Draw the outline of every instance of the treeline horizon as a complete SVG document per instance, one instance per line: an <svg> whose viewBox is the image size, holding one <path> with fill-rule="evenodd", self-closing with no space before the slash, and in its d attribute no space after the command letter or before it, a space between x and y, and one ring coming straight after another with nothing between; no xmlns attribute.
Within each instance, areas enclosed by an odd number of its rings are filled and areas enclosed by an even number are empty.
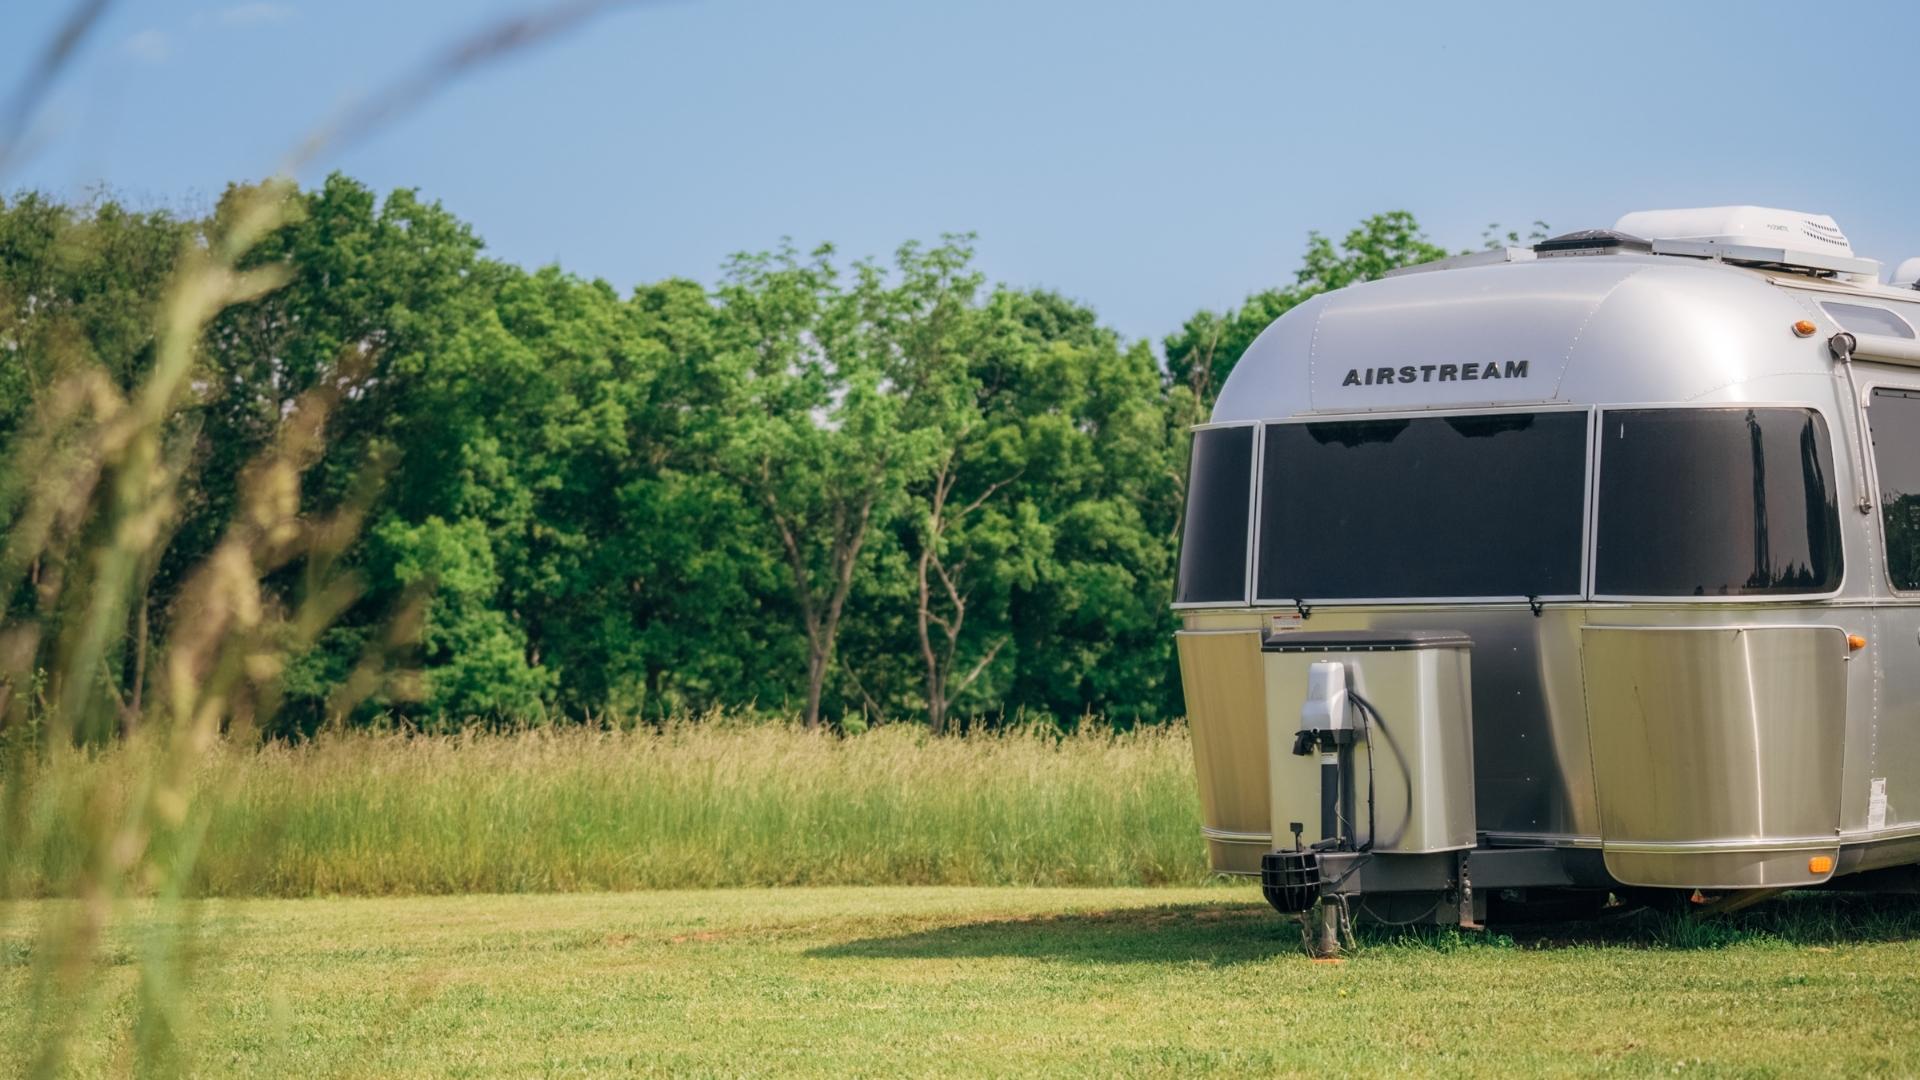
<svg viewBox="0 0 1920 1080"><path fill-rule="evenodd" d="M1202 310L1162 339L1162 355L1103 326L1092 308L1052 291L988 283L974 266L971 235L904 243L886 263L782 246L730 258L716 286L675 278L620 292L552 265L531 271L488 256L473 228L409 188L378 194L339 173L307 191L240 267L272 269L284 283L216 314L196 343L190 400L169 419L160 468L178 491L164 520L146 521L132 603L96 677L129 728L153 693L183 584L266 485L303 518L351 523L324 559L297 559L268 578L260 602L293 613L349 579L326 630L276 663L277 702L263 733L285 737L385 717L428 728L765 709L843 728L914 719L934 729L1022 718L1068 724L1091 714L1123 727L1182 714L1170 608L1189 436L1236 360L1271 320L1314 294L1447 254L1399 210L1366 218L1339 242L1311 233L1296 278L1221 313ZM26 193L0 199L0 519L14 532L34 478L16 463L43 459L76 372L98 371L124 394L136 391L157 356L156 318L181 258L220 234L234 205L261 189L234 186L204 218ZM0 646L54 654L79 620L70 588L89 568L38 555L6 601L8 619L33 611L46 632ZM258 472L301 400L321 391L335 404L292 476ZM35 676L0 693L58 703L61 666L23 654L6 666ZM379 687L341 691L378 669Z"/></svg>

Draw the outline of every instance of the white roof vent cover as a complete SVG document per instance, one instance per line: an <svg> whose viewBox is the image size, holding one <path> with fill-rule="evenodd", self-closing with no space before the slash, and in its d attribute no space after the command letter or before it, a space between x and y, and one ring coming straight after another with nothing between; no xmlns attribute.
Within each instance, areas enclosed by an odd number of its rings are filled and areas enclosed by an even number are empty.
<svg viewBox="0 0 1920 1080"><path fill-rule="evenodd" d="M1890 279L1890 284L1897 287L1907 287L1920 290L1920 257L1914 257L1903 260L1894 272Z"/></svg>
<svg viewBox="0 0 1920 1080"><path fill-rule="evenodd" d="M1846 235L1830 215L1751 206L1732 206L1689 209L1638 211L1623 215L1615 225L1615 230L1650 240L1656 253L1724 258L1733 261L1764 263L1856 274L1877 273L1878 263L1855 257Z"/></svg>

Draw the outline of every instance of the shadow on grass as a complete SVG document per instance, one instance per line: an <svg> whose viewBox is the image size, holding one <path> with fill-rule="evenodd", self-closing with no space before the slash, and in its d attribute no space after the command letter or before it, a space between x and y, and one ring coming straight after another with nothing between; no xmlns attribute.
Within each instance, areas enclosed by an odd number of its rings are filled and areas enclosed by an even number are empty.
<svg viewBox="0 0 1920 1080"><path fill-rule="evenodd" d="M1201 963L1224 966L1302 955L1300 924L1259 903L1173 905L960 923L809 950L813 957L884 959L1031 958L1094 963ZM1451 927L1395 927L1362 924L1358 935L1362 953L1371 948L1441 952L1496 949L1532 950L1582 948L1700 950L1751 944L1820 947L1920 940L1920 897L1837 893L1799 893L1733 915L1705 917L1648 910L1623 911L1586 922L1501 926L1480 933Z"/></svg>
<svg viewBox="0 0 1920 1080"><path fill-rule="evenodd" d="M1225 966L1299 953L1302 944L1297 923L1281 917L1264 904L1222 903L1170 905L959 923L909 933L863 939L808 951L814 957L883 959L1034 958L1066 960L1100 964L1194 962Z"/></svg>

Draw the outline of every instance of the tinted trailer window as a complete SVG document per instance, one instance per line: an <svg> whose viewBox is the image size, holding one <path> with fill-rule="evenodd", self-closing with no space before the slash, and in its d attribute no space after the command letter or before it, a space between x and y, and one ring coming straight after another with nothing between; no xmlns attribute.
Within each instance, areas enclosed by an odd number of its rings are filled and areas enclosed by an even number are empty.
<svg viewBox="0 0 1920 1080"><path fill-rule="evenodd" d="M1830 441L1824 420L1814 410L1795 408L1686 408L1651 410L1611 410L1602 414L1599 444L1599 490L1595 592L1612 596L1713 596L1832 592L1841 584L1842 552Z"/></svg>
<svg viewBox="0 0 1920 1080"><path fill-rule="evenodd" d="M1250 520L1254 430L1253 426L1203 429L1194 434L1181 543L1175 603L1246 602L1246 560Z"/></svg>
<svg viewBox="0 0 1920 1080"><path fill-rule="evenodd" d="M1588 418L1586 412L1541 412L1268 425L1265 431L1256 596L1264 600L1319 600L1564 597L1581 594Z"/></svg>
<svg viewBox="0 0 1920 1080"><path fill-rule="evenodd" d="M1920 392L1884 388L1873 390L1868 415L1878 482L1889 580L1894 588L1905 591L1920 590Z"/></svg>

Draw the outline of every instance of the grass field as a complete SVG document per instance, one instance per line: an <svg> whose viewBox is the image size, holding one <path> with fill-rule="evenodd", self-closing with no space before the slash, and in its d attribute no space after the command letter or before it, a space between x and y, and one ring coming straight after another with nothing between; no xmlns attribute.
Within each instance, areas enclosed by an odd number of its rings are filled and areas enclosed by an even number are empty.
<svg viewBox="0 0 1920 1080"><path fill-rule="evenodd" d="M932 737L903 727L842 739L775 725L728 723L633 732L540 732L452 739L348 734L297 748L216 746L194 783L197 846L187 902L122 901L113 913L55 898L0 905L0 1076L17 1075L38 1047L65 1046L72 1075L181 1074L224 1076L900 1075L1493 1074L1912 1075L1920 1071L1920 900L1800 894L1724 920L1700 921L1643 913L1588 926L1493 934L1363 932L1363 948L1337 966L1306 961L1294 925L1271 913L1250 888L1206 880L1187 739L1179 727L1125 735ZM6 839L12 895L58 894L88 863L88 821L139 788L143 747L137 739L94 755L55 754L30 788L25 830ZM93 918L106 929L94 964L67 950L61 930Z"/></svg>
<svg viewBox="0 0 1920 1080"><path fill-rule="evenodd" d="M1908 903L1800 896L1744 918L1699 929L1640 916L1602 929L1513 938L1435 934L1374 939L1341 965L1314 964L1299 955L1296 933L1244 889L822 889L217 902L194 905L198 994L183 1041L196 1071L215 1076L486 1076L811 1074L1150 1075L1317 1073L1706 1075L1710 1076L1909 1075L1920 1068L1920 950L1904 939L1920 929ZM73 1061L78 1075L110 1075L124 1069L142 920L136 911L111 941L121 960ZM0 940L0 1005L17 1001L34 923L57 901L21 904ZM0 1007L0 1044L19 1052L26 1009Z"/></svg>
<svg viewBox="0 0 1920 1080"><path fill-rule="evenodd" d="M195 805L209 815L187 885L201 896L391 895L835 884L1072 885L1202 884L1207 875L1190 747L1183 726L1060 737L1047 731L937 738L914 726L885 727L845 739L784 724L729 721L630 731L545 730L463 738L348 733L296 747L216 745L196 780ZM15 852L13 895L58 896L91 857L89 823L140 786L143 745L121 743L99 753L58 753L33 790L28 829Z"/></svg>

